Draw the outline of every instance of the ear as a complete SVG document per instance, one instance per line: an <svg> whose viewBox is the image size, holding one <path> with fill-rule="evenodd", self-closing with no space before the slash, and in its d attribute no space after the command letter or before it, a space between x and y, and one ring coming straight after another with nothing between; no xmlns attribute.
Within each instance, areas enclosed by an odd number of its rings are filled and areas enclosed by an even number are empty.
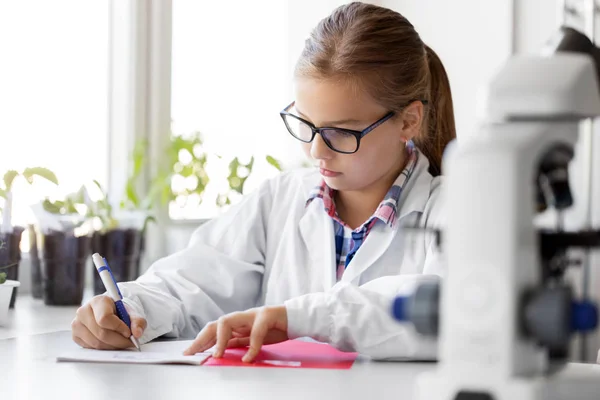
<svg viewBox="0 0 600 400"><path fill-rule="evenodd" d="M401 131L402 131L401 135L407 141L412 139L419 134L422 125L424 113L424 107L421 101L415 101L405 107L401 114L402 118Z"/></svg>

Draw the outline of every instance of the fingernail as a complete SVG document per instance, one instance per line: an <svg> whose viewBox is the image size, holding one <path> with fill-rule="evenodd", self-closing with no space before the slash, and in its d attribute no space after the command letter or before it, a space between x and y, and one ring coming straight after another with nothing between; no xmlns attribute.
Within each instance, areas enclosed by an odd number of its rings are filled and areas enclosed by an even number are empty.
<svg viewBox="0 0 600 400"><path fill-rule="evenodd" d="M252 350L250 350L243 356L242 361L245 362L250 362L252 355Z"/></svg>

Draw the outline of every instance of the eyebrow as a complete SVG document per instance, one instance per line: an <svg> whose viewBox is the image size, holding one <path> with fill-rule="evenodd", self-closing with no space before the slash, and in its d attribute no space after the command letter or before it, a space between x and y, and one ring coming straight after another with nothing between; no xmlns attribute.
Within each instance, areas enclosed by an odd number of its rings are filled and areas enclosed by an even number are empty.
<svg viewBox="0 0 600 400"><path fill-rule="evenodd" d="M363 122L355 119L343 119L341 120L330 121L324 122L324 126L331 126L347 124L358 124ZM310 120L306 114L305 114L301 111L294 105L294 107L300 116L308 120Z"/></svg>

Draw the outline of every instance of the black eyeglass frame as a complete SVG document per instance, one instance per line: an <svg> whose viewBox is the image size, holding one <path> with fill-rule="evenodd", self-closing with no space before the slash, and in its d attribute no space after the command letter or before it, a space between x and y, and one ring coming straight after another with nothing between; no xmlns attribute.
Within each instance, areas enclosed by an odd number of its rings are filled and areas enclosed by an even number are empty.
<svg viewBox="0 0 600 400"><path fill-rule="evenodd" d="M353 130L344 128L330 127L321 127L319 128L310 122L300 117L290 113L288 110L296 103L293 101L279 113L289 133L296 139L308 144L313 141L317 133L321 135L326 145L333 151L343 154L352 154L357 152L360 147L360 142L362 138L395 115L395 112L391 111L386 114L381 118L370 125L362 131ZM322 131L326 131L331 130L339 131L350 134L356 138L356 149L353 151L342 151L335 149L326 137L322 133ZM286 119L287 116L294 118L307 125L311 129L312 133L310 140L303 140L294 134ZM409 104L415 101L421 101L424 105L428 104L426 100L413 100L408 103Z"/></svg>

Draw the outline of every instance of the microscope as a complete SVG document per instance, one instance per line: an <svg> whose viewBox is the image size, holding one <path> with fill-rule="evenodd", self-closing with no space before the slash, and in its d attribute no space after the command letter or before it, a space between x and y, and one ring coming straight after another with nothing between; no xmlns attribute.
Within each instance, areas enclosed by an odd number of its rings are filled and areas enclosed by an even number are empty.
<svg viewBox="0 0 600 400"><path fill-rule="evenodd" d="M586 378L572 372L573 365L567 363L571 335L593 331L598 320L596 305L585 299L577 299L564 276L565 270L577 262L569 257L572 248L587 249L600 247L600 231L564 231L560 215L573 204L568 167L573 158L581 121L600 116L600 52L586 36L571 28L562 28L550 43L551 54L544 56L517 56L510 58L492 80L486 91L485 118L474 139L453 145L445 155L443 199L448 221L439 233L438 239L447 263L447 274L440 284L423 284L409 297L399 297L394 302L393 313L398 320L411 322L418 333L439 337L439 362L435 371L425 373L418 378L415 398L423 400L600 400L600 367ZM558 215L556 229L538 229L534 221L536 216L549 208Z"/></svg>

